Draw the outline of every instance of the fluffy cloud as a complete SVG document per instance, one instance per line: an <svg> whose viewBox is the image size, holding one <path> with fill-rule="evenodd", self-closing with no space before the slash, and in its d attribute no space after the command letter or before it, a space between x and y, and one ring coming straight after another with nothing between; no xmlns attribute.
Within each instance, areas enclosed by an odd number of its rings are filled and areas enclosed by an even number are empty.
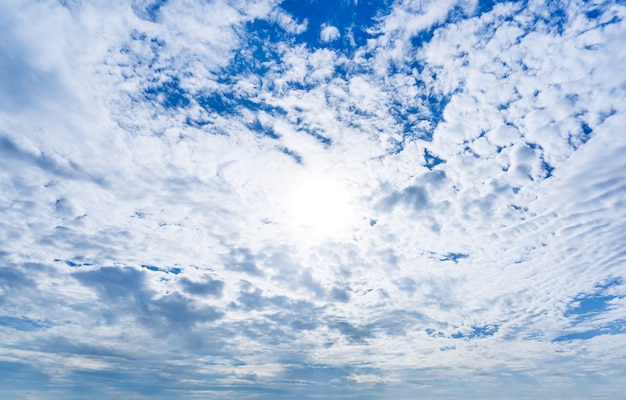
<svg viewBox="0 0 626 400"><path fill-rule="evenodd" d="M320 33L320 37L323 42L330 42L335 40L339 38L340 37L340 33L337 27L330 25L322 25L322 28Z"/></svg>

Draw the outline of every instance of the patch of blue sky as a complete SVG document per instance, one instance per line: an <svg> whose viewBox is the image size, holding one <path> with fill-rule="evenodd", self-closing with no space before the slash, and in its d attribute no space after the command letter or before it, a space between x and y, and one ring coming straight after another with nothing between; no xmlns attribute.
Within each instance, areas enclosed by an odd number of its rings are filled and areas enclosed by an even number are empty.
<svg viewBox="0 0 626 400"><path fill-rule="evenodd" d="M440 258L440 261L453 261L454 263L458 263L458 260L466 258L469 258L469 254L451 252L444 255L444 256Z"/></svg>
<svg viewBox="0 0 626 400"><path fill-rule="evenodd" d="M174 76L170 80L155 86L150 87L143 92L147 100L156 102L167 109L172 109L183 108L189 106L191 102L189 98L189 94L182 88L180 86L179 78Z"/></svg>
<svg viewBox="0 0 626 400"><path fill-rule="evenodd" d="M183 271L179 268L175 267L169 267L163 268L152 265L142 264L141 267L150 271L157 272L161 272L170 273L176 275L180 274Z"/></svg>
<svg viewBox="0 0 626 400"><path fill-rule="evenodd" d="M38 321L25 317L4 316L0 316L0 326L12 328L16 330L23 331L28 331L45 329L51 326L48 322L44 321Z"/></svg>
<svg viewBox="0 0 626 400"><path fill-rule="evenodd" d="M263 124L257 119L255 121L247 125L252 131L257 133L262 136L270 138L275 140L280 139L281 135L276 132L271 126L267 126Z"/></svg>
<svg viewBox="0 0 626 400"><path fill-rule="evenodd" d="M196 100L200 106L208 112L215 112L220 115L232 115L236 114L239 107L239 102L236 101L233 94L229 93L212 92L197 97Z"/></svg>
<svg viewBox="0 0 626 400"><path fill-rule="evenodd" d="M152 265L141 265L141 267L149 270L152 271L156 272L161 271L160 268L157 267Z"/></svg>
<svg viewBox="0 0 626 400"><path fill-rule="evenodd" d="M592 20L596 20L600 21L605 12L611 5L616 4L624 4L624 0L618 0L608 1L598 2L600 1L593 2L588 0L584 0L585 5L587 6L587 10L585 11L585 15L588 19ZM605 25L616 23L621 21L621 17L614 15L612 19L607 21L601 22L598 26L607 26Z"/></svg>
<svg viewBox="0 0 626 400"><path fill-rule="evenodd" d="M432 93L428 94L424 93L413 99L396 99L390 108L390 112L394 117L396 121L402 128L402 133L405 138L411 140L418 139L428 141L432 141L434 129L443 119L443 112L451 97L443 94L439 95ZM418 88L424 89L423 83L418 82Z"/></svg>
<svg viewBox="0 0 626 400"><path fill-rule="evenodd" d="M445 337L445 335L443 333L431 328L429 328L424 331L430 336L433 337Z"/></svg>
<svg viewBox="0 0 626 400"><path fill-rule="evenodd" d="M280 147L279 149L282 153L291 157L297 164L301 164L303 163L303 159L301 155L294 151L288 148L284 147Z"/></svg>
<svg viewBox="0 0 626 400"><path fill-rule="evenodd" d="M613 279L604 284L596 285L594 293L583 293L576 297L567 310L563 315L572 321L571 325L575 327L579 326L586 321L599 317L612 308L611 301L622 298L623 296L611 294L611 290L622 284L622 279ZM600 327L583 331L577 331L561 335L554 339L553 342L576 340L576 339L585 340L601 335L611 335L622 334L626 332L626 320L619 319L604 324Z"/></svg>
<svg viewBox="0 0 626 400"><path fill-rule="evenodd" d="M477 13L479 16L483 14L491 12L495 6L499 5L497 4L508 3L512 1L510 0L479 0L477 6ZM526 0L522 0L524 1L516 1L519 3L526 3Z"/></svg>
<svg viewBox="0 0 626 400"><path fill-rule="evenodd" d="M449 336L454 339L466 339L483 338L492 336L496 334L499 329L499 325L488 324L483 326L472 326L469 331L460 332L460 330L454 333ZM447 335L433 328L429 328L424 331L430 336L436 338L445 338Z"/></svg>
<svg viewBox="0 0 626 400"><path fill-rule="evenodd" d="M426 148L424 150L424 166L430 170L432 170L438 165L442 164L446 162L444 159L440 158L434 154Z"/></svg>
<svg viewBox="0 0 626 400"><path fill-rule="evenodd" d="M618 286L623 282L619 279L613 279L605 284L597 285L595 293L585 293L576 297L564 315L569 318L573 317L575 321L579 322L602 313L610 308L610 302L615 299L622 298L619 296L606 293L610 288Z"/></svg>
<svg viewBox="0 0 626 400"><path fill-rule="evenodd" d="M542 164L541 162L542 168L545 174L544 177L546 179L551 177L553 172L555 168L544 160L543 159L543 155L541 158L542 160Z"/></svg>
<svg viewBox="0 0 626 400"><path fill-rule="evenodd" d="M532 25L536 26L540 24L548 28L549 31L554 31L559 34L562 34L569 18L566 8L568 7L569 2L559 1L554 1L552 2L546 3L542 14L535 14ZM488 0L482 1L482 0L478 2L477 9L477 16L491 12L498 4L515 4L519 6L517 9L521 11L527 8L528 2L527 0Z"/></svg>
<svg viewBox="0 0 626 400"><path fill-rule="evenodd" d="M280 44L294 45L303 42L312 47L318 47L323 44L320 38L320 27L324 24L335 26L333 21L341 21L343 25L337 27L340 31L354 25L373 27L377 17L388 12L386 8L366 2L352 2L344 1L339 4L328 5L323 1L296 0L283 2L280 6L300 23L308 20L308 28L300 34L286 32L276 21L259 19L247 23L240 34L244 42L242 48L236 52L229 65L222 70L218 82L226 86L231 85L242 76L253 75L260 79L265 89L272 91L273 89L269 73L279 73L282 67L279 62L281 55ZM404 136L410 139L432 140L433 130L443 118L443 111L451 98L446 94L425 93L414 99L397 99L397 105L391 107L390 111L400 126ZM221 114L235 115L240 107L255 109L255 104L232 93L224 92L197 98L198 103L208 110L214 110ZM363 67L352 63L339 63L335 69L335 76L347 79L353 74L364 72ZM288 82L293 90L309 90L314 87L310 82ZM361 41L356 41L350 46L344 45L336 51L347 51L353 45L359 46L365 44L365 38ZM400 143L391 154L402 151L404 145ZM314 131L313 135L325 145L328 138L316 136ZM358 110L351 110L355 115L359 115Z"/></svg>
<svg viewBox="0 0 626 400"><path fill-rule="evenodd" d="M562 335L552 340L554 342L568 341L575 340L586 340L602 335L611 335L626 334L626 320L618 320L604 326L602 328L579 332L575 332Z"/></svg>
<svg viewBox="0 0 626 400"><path fill-rule="evenodd" d="M443 120L443 113L450 100L450 95L436 95L431 93L427 95L422 95L421 99L427 106L429 114L427 116L429 117L429 121L435 126ZM419 137L426 140L432 140L432 135L433 131L431 130L427 135Z"/></svg>
<svg viewBox="0 0 626 400"><path fill-rule="evenodd" d="M404 150L405 146L405 141L403 140L397 140L393 138L389 139L389 146L387 150L387 154L389 155L393 155L401 153Z"/></svg>
<svg viewBox="0 0 626 400"><path fill-rule="evenodd" d="M538 13L534 15L533 25L545 28L550 32L558 33L557 34L562 35L569 19L568 11L566 10L569 2L560 0L561 1L554 1L545 3L542 13ZM525 0L517 2L526 7L528 2Z"/></svg>
<svg viewBox="0 0 626 400"><path fill-rule="evenodd" d="M590 140L594 132L593 128L591 128L589 124L584 121L580 121L580 132L570 132L568 139L568 145L574 150L576 150L582 145Z"/></svg>
<svg viewBox="0 0 626 400"><path fill-rule="evenodd" d="M591 10L590 10L585 13L586 17L590 19L596 19L602 15L602 11L601 8L595 8Z"/></svg>
<svg viewBox="0 0 626 400"><path fill-rule="evenodd" d="M443 21L435 23L427 28L422 30L411 38L411 43L414 48L419 48L432 40L437 30L449 24L457 23L462 20L475 16L479 16L492 10L497 4L504 3L510 3L511 1L503 0L490 0L484 1L480 0L478 3L474 13L468 13L469 10L458 5L451 8L446 17ZM526 3L526 1L517 1L519 3ZM516 1L512 1L514 4Z"/></svg>
<svg viewBox="0 0 626 400"><path fill-rule="evenodd" d="M593 132L593 130L587 123L583 122L581 123L581 127L583 134L587 136L592 134Z"/></svg>
<svg viewBox="0 0 626 400"><path fill-rule="evenodd" d="M317 140L319 143L325 146L330 146L332 143L332 139L328 137L323 135L320 131L300 123L302 122L300 118L298 118L298 131L305 134L310 136Z"/></svg>
<svg viewBox="0 0 626 400"><path fill-rule="evenodd" d="M223 71L218 82L231 83L235 80L237 75L241 74L245 75L251 73L258 75L263 75L270 70L269 66L273 64L279 59L280 55L275 45L283 41L288 40L288 34L278 23L261 19L256 20L246 23L240 35L244 41L243 45L234 56L229 65Z"/></svg>
<svg viewBox="0 0 626 400"><path fill-rule="evenodd" d="M605 22L598 24L599 27L603 27L614 24L620 23L620 22L624 19L618 16L616 14L613 18Z"/></svg>
<svg viewBox="0 0 626 400"><path fill-rule="evenodd" d="M403 126L403 135L410 139L432 140L434 130L439 123L444 120L443 112L449 103L453 95L461 90L457 88L450 93L443 93L435 90L423 81L424 77L417 75L423 72L424 68L417 59L401 63L393 62L388 65L388 75L405 75L415 80L415 84L419 94L412 98L400 97L392 91L393 102L389 110L398 123ZM413 38L414 46L419 47L426 41L432 40L432 35L421 39ZM437 81L438 77L437 73L430 71L429 76L432 81ZM423 36L423 31L417 36Z"/></svg>
<svg viewBox="0 0 626 400"><path fill-rule="evenodd" d="M165 5L169 0L154 0L146 2L133 1L131 7L136 16L147 21L154 22L158 22L160 15L160 11L161 7Z"/></svg>
<svg viewBox="0 0 626 400"><path fill-rule="evenodd" d="M499 331L499 325L486 325L484 326L472 326L470 331L465 333L460 332L460 331L456 333L451 335L452 338L457 339L467 339L482 338L492 336Z"/></svg>
<svg viewBox="0 0 626 400"><path fill-rule="evenodd" d="M547 20L548 25L555 27L557 32L560 34L562 34L564 30L564 27L568 20L568 16L566 11L564 9L555 7L549 11L551 16Z"/></svg>
<svg viewBox="0 0 626 400"><path fill-rule="evenodd" d="M246 95L224 88L225 90L199 93L193 97L197 104L209 113L216 113L222 116L234 116L239 115L246 110L255 112L264 111L274 115L284 115L285 111L279 107L272 106L256 99L248 97Z"/></svg>
<svg viewBox="0 0 626 400"><path fill-rule="evenodd" d="M88 262L81 262L76 260L64 260L55 258L53 261L56 262L60 262L70 267L74 267L93 266L93 264Z"/></svg>
<svg viewBox="0 0 626 400"><path fill-rule="evenodd" d="M378 23L378 19L390 12L392 1L386 0L381 1L369 0L354 1L350 0L286 0L281 3L280 7L294 18L298 23L308 22L308 28L303 32L295 37L297 43L303 43L312 48L328 47L343 52L349 52L356 47L364 46L369 38L374 37L370 30ZM324 26L331 26L337 28L339 36L334 40L322 40L322 30Z"/></svg>
<svg viewBox="0 0 626 400"><path fill-rule="evenodd" d="M317 140L320 143L325 146L330 146L332 143L332 139L312 130L304 129L303 132Z"/></svg>

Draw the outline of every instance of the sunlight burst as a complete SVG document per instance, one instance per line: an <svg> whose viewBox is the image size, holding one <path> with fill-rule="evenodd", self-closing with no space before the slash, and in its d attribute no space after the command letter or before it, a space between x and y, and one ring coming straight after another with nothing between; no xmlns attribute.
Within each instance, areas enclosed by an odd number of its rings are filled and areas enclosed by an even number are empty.
<svg viewBox="0 0 626 400"><path fill-rule="evenodd" d="M288 225L293 229L304 234L310 239L318 240L322 239L337 238L345 235L349 231L353 214L352 198L349 188L337 179L322 175L310 177L297 183L290 188L287 203L287 213Z"/></svg>

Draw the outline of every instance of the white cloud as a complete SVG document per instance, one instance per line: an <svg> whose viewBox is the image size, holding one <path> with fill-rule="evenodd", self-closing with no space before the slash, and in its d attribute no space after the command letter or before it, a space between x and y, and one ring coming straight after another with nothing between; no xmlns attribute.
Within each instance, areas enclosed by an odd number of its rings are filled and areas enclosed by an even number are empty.
<svg viewBox="0 0 626 400"><path fill-rule="evenodd" d="M338 28L332 25L329 25L323 24L322 27L320 34L320 39L324 42L331 42L336 40L341 36L340 32Z"/></svg>
<svg viewBox="0 0 626 400"><path fill-rule="evenodd" d="M309 20L305 19L299 23L295 20L287 13L281 10L282 11L277 11L272 14L272 17L286 32L294 34L300 34L304 32L308 29L308 21Z"/></svg>

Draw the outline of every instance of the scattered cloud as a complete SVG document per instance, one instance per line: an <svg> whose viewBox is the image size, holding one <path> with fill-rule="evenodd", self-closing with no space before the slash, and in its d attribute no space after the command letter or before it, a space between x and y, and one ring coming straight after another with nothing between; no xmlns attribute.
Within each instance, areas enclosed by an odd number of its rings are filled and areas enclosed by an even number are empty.
<svg viewBox="0 0 626 400"><path fill-rule="evenodd" d="M337 27L330 25L322 25L322 28L320 34L320 39L324 42L331 42L339 38L340 37L340 33Z"/></svg>

